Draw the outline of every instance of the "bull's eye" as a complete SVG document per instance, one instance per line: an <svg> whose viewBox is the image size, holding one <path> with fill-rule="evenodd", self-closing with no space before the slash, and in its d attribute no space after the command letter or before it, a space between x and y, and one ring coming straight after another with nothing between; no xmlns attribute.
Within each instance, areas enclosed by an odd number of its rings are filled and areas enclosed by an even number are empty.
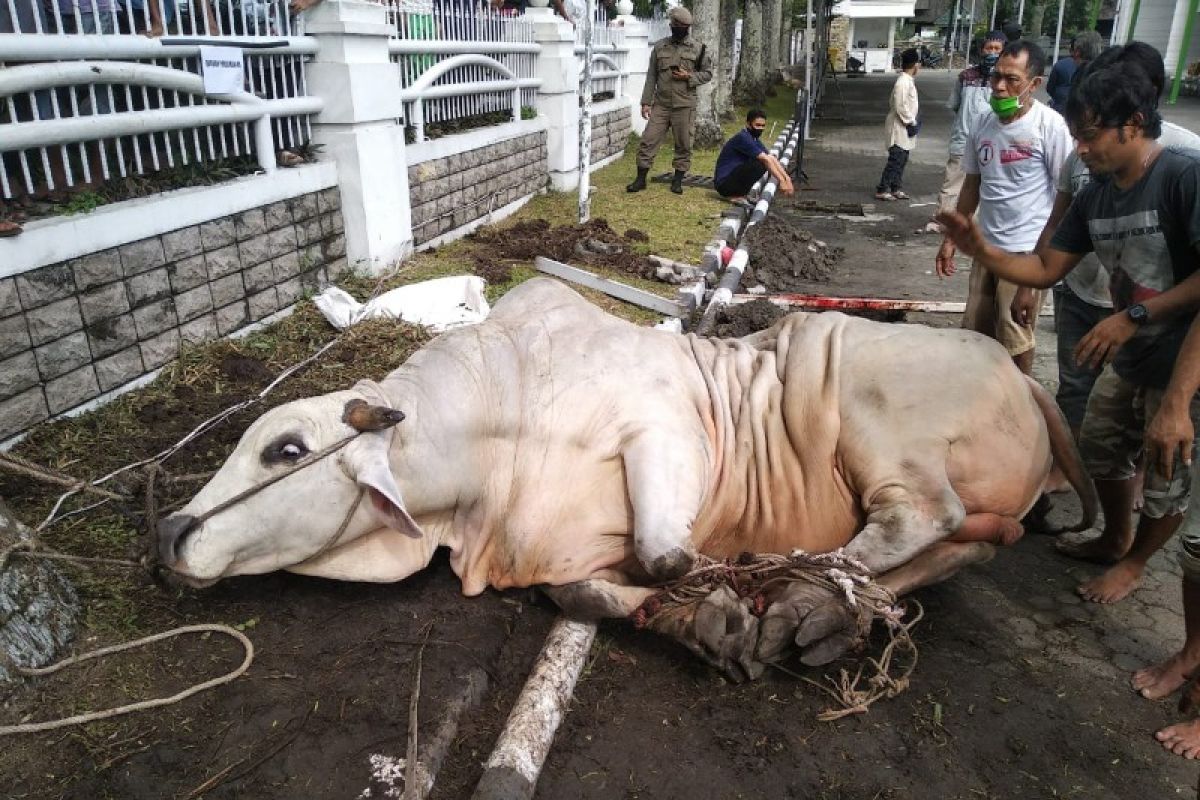
<svg viewBox="0 0 1200 800"><path fill-rule="evenodd" d="M285 458L291 460L295 460L303 456L305 452L303 447L294 443L287 443L282 446L279 451L280 455Z"/></svg>
<svg viewBox="0 0 1200 800"><path fill-rule="evenodd" d="M297 436L282 436L266 446L262 454L262 461L268 465L284 463L294 463L309 454L309 450Z"/></svg>

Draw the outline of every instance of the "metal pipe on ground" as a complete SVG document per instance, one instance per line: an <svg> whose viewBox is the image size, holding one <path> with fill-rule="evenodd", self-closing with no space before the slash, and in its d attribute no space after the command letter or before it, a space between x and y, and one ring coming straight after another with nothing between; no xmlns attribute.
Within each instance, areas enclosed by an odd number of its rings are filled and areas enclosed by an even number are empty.
<svg viewBox="0 0 1200 800"><path fill-rule="evenodd" d="M578 678L585 663L597 630L596 625L559 618L549 633L529 678L515 704L493 752L484 766L484 771L471 800L531 800L539 775Z"/></svg>
<svg viewBox="0 0 1200 800"><path fill-rule="evenodd" d="M712 295L702 317L695 330L696 335L708 335L715 326L717 315L721 307L729 304L740 283L749 255L746 245L746 237L750 229L765 218L777 188L777 181L768 175L760 196L741 235L738 246L734 252L726 269ZM786 171L803 137L805 125L795 123L791 128L791 133L779 161Z"/></svg>

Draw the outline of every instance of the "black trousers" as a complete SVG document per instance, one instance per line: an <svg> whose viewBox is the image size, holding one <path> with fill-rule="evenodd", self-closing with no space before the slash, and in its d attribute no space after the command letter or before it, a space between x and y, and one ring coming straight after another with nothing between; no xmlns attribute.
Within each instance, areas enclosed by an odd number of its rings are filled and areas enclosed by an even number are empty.
<svg viewBox="0 0 1200 800"><path fill-rule="evenodd" d="M909 151L894 145L888 148L888 159L883 171L880 182L875 191L880 192L893 192L902 190L902 183L903 173L909 157Z"/></svg>
<svg viewBox="0 0 1200 800"><path fill-rule="evenodd" d="M741 197L746 195L753 186L767 171L766 167L761 160L756 158L743 164L736 168L719 182L715 183L716 190L722 197Z"/></svg>

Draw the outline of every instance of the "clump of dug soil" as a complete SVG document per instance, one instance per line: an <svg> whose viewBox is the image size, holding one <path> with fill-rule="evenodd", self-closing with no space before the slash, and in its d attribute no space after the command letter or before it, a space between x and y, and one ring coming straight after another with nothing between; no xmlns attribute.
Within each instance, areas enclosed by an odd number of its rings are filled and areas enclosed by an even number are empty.
<svg viewBox="0 0 1200 800"><path fill-rule="evenodd" d="M814 313L824 313L824 311L784 307L777 305L766 299L757 299L746 303L724 306L717 310L717 319L713 335L722 338L739 338L769 328L786 315L799 311L810 311ZM905 322L905 312L896 310L852 309L841 312L877 322L894 323Z"/></svg>
<svg viewBox="0 0 1200 800"><path fill-rule="evenodd" d="M718 309L714 335L723 338L736 338L748 335L768 328L780 319L788 314L788 310L764 299L758 299L746 303L724 306Z"/></svg>
<svg viewBox="0 0 1200 800"><path fill-rule="evenodd" d="M753 226L746 234L750 259L742 279L743 290L760 284L770 293L783 293L801 291L807 283L828 281L843 254L843 248L829 246L814 237L811 232L798 228L784 218L767 216L763 221Z"/></svg>
<svg viewBox="0 0 1200 800"><path fill-rule="evenodd" d="M538 256L583 267L600 266L648 279L654 279L656 265L644 256L634 252L631 242L649 239L643 232L631 228L623 236L614 231L604 218L595 218L586 223L553 227L544 219L527 220L502 229L483 228L470 235L467 239L478 246L473 254L476 273L492 283L507 281L513 262L530 262Z"/></svg>

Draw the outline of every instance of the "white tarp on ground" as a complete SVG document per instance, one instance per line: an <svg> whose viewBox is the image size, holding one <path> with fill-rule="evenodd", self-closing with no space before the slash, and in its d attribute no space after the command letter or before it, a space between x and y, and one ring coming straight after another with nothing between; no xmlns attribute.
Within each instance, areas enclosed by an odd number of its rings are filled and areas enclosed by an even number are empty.
<svg viewBox="0 0 1200 800"><path fill-rule="evenodd" d="M491 311L484 295L485 280L477 276L452 276L400 287L387 292L362 305L344 290L330 286L313 299L316 306L331 324L341 330L360 320L376 318L395 319L427 327L436 332L456 327L482 322Z"/></svg>

